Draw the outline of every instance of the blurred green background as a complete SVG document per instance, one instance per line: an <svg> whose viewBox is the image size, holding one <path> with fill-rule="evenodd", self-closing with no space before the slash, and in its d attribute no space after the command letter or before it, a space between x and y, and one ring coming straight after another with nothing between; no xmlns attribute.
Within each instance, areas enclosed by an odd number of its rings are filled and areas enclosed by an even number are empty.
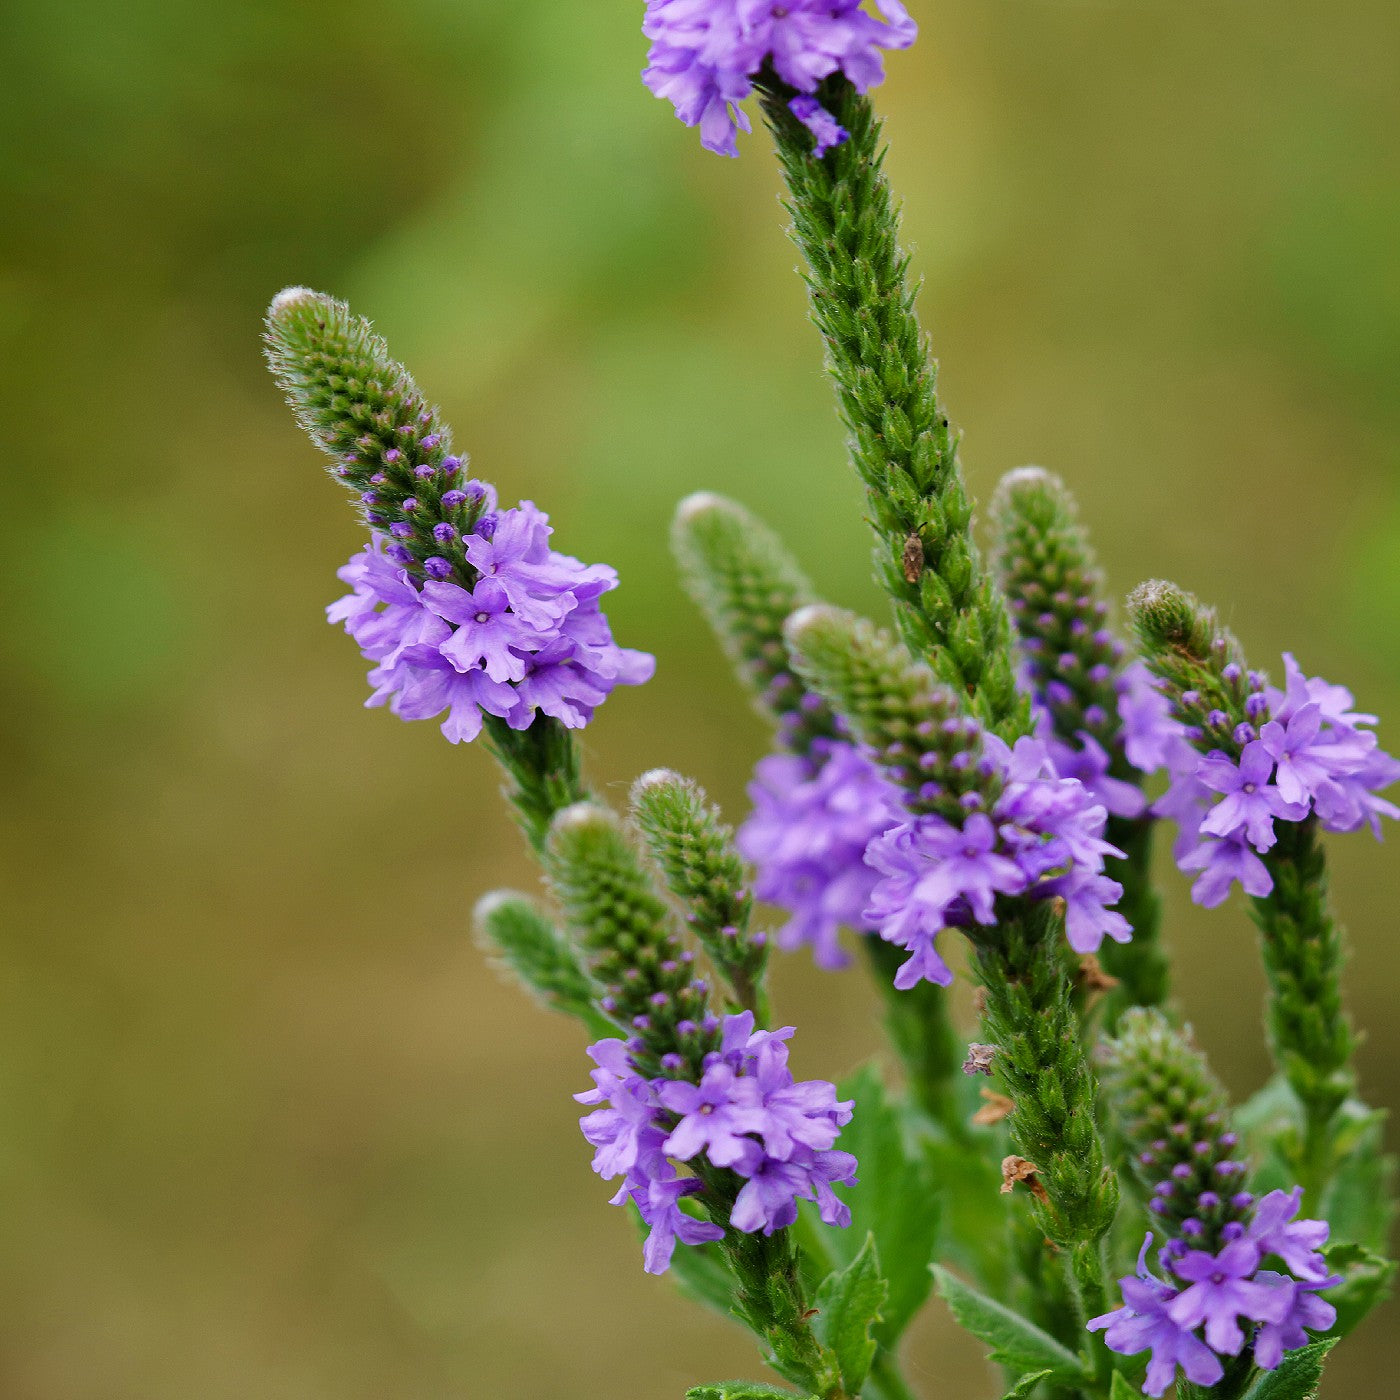
<svg viewBox="0 0 1400 1400"><path fill-rule="evenodd" d="M569 1094L588 1082L580 1035L498 984L468 935L470 905L489 886L535 884L486 755L362 708L365 665L320 616L360 532L260 366L259 315L279 286L300 281L351 298L443 404L481 474L548 507L562 547L623 571L611 612L620 638L658 653L656 683L613 697L585 738L594 778L620 800L632 775L660 762L694 772L736 817L764 736L674 580L665 537L674 501L700 486L734 493L782 528L832 599L876 610L865 533L760 136L732 164L712 156L638 85L640 0L223 0L3 0L0 323L7 430L1 454L4 966L0 982L0 1392L9 1400L475 1400L663 1400L702 1380L759 1371L746 1338L641 1274L636 1241L589 1168ZM1292 647L1308 668L1352 685L1400 746L1400 13L1392 1L910 0L925 33L880 94L944 383L981 499L1004 468L1034 460L1060 470L1080 495L1116 590L1165 574L1216 600L1259 661ZM1172 879L1171 929L1184 1000L1218 1066L1241 1095L1263 1077L1260 975L1243 911L1195 912ZM1400 1093L1394 850L1357 836L1334 844L1367 1094L1392 1105ZM779 973L780 1013L799 1024L798 1069L835 1077L875 1049L870 990L788 959ZM990 1394L977 1347L933 1315L916 1336L911 1368L931 1398ZM1392 1309L1341 1350L1323 1388L1330 1400L1392 1393L1399 1354Z"/></svg>

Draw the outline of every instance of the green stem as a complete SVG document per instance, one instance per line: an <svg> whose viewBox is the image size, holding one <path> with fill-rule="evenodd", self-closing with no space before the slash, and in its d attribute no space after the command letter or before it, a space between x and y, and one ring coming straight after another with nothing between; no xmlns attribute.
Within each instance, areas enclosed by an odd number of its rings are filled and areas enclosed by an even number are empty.
<svg viewBox="0 0 1400 1400"><path fill-rule="evenodd" d="M922 982L908 991L895 990L893 978L907 953L871 934L860 941L873 977L879 987L885 1007L885 1023L891 1040L904 1066L910 1096L929 1117L944 1127L953 1141L966 1142L971 1137L955 1090L966 1047L953 1027L948 1012L948 994L944 989Z"/></svg>
<svg viewBox="0 0 1400 1400"><path fill-rule="evenodd" d="M503 767L509 781L505 794L515 809L519 823L537 856L543 853L551 819L563 809L589 796L580 776L578 748L570 731L554 719L540 716L524 731L512 730L503 719L486 714L484 730L489 749Z"/></svg>
<svg viewBox="0 0 1400 1400"><path fill-rule="evenodd" d="M720 1245L734 1281L734 1307L737 1314L769 1347L769 1363L788 1380L823 1400L852 1400L842 1386L837 1358L817 1340L810 1322L811 1313L801 1279L799 1253L790 1229L779 1230L771 1236L738 1232L727 1225L737 1190L734 1175L702 1165L699 1169L706 1186L704 1201L708 1213L727 1232Z"/></svg>
<svg viewBox="0 0 1400 1400"><path fill-rule="evenodd" d="M1124 887L1117 908L1133 928L1132 940L1124 945L1106 939L1099 954L1103 969L1121 983L1106 997L1102 1012L1104 1032L1112 1035L1123 1012L1133 1006L1159 1007L1168 999L1171 969L1161 938L1161 900L1152 880L1151 862L1156 821L1149 817L1130 819L1112 817L1107 825L1106 840L1125 852L1125 859L1108 859L1104 872Z"/></svg>
<svg viewBox="0 0 1400 1400"><path fill-rule="evenodd" d="M1314 817L1300 823L1276 822L1277 845L1263 857L1275 884L1270 895L1251 900L1251 913L1260 930L1263 960L1269 983L1268 1025L1273 1056L1304 1108L1304 1138L1295 1164L1308 1199L1316 1203L1332 1169L1331 1129L1338 1110L1354 1090L1355 1077L1351 1062L1356 1042L1342 1004L1341 978L1345 957L1343 935L1329 908L1326 863Z"/></svg>

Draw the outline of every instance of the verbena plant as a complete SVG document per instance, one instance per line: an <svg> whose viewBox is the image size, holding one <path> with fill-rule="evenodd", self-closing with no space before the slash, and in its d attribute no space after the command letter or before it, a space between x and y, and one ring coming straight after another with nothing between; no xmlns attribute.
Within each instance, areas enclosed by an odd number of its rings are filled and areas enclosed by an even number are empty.
<svg viewBox="0 0 1400 1400"><path fill-rule="evenodd" d="M595 1033L583 1135L644 1231L643 1264L752 1329L771 1368L803 1397L909 1400L897 1357L901 1335L935 1286L958 1321L989 1346L1009 1397L1122 1399L1130 1394L1294 1400L1314 1394L1328 1350L1375 1306L1389 1284L1390 1173L1378 1114L1358 1098L1321 832L1350 832L1400 812L1377 794L1400 774L1348 693L1285 661L1282 686L1252 667L1211 611L1171 583L1146 582L1129 599L1130 637L1114 631L1102 577L1066 486L1037 468L1011 471L994 494L989 557L976 544L955 431L939 398L868 91L882 76L881 51L909 46L916 30L898 0L878 0L878 18L854 0L648 0L646 81L713 150L734 155L754 95L785 177L793 232L875 538L875 577L892 602L891 627L825 605L774 533L737 503L702 493L679 504L673 538L684 581L774 730L775 752L757 766L750 812L735 832L691 780L661 769L638 778L623 816L588 791L574 738L615 685L646 682L653 659L615 644L600 602L618 576L553 549L546 515L529 501L506 509L453 449L449 428L366 322L329 297L296 287L275 298L266 322L269 359L301 422L357 498L371 541L339 574L352 591L329 608L372 664L370 701L408 720L438 718L450 742L482 740L506 772L510 802L548 877L552 908L510 891L486 895L476 911L482 935L524 985ZM1275 1079L1233 1109L1174 1006L1149 858L1159 822L1176 824L1176 858L1199 905L1220 905L1238 882L1261 934ZM897 1090L869 1067L845 1084L793 1079L787 1028L773 1029L766 979L771 950L807 948L824 968L845 963L844 927L883 990L887 1029L904 1071ZM947 1013L948 941L963 936L981 1021L971 1044ZM691 1389L692 1400L756 1400L795 1392L763 1382L731 1381ZM770 934L756 908L781 911Z"/></svg>

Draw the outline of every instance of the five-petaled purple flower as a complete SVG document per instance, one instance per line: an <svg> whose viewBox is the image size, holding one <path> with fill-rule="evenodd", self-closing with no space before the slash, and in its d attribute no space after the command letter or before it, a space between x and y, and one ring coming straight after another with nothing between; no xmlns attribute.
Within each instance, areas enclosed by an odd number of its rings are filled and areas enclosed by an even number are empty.
<svg viewBox="0 0 1400 1400"><path fill-rule="evenodd" d="M1198 767L1196 777L1213 791L1224 795L1223 799L1214 805L1201 824L1202 833L1224 838L1242 834L1260 853L1271 849L1277 839L1273 829L1274 816L1295 822L1306 815L1306 807L1286 800L1280 790L1270 782L1273 769L1273 760L1265 744L1257 739L1244 746L1238 764L1221 754L1208 755Z"/></svg>

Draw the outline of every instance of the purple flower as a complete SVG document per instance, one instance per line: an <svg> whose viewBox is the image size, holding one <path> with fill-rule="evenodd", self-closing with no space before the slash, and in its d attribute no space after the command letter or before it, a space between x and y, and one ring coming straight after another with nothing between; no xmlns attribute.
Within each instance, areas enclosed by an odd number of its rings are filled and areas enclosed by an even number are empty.
<svg viewBox="0 0 1400 1400"><path fill-rule="evenodd" d="M439 647L439 653L463 674L479 667L494 681L521 681L528 670L524 655L540 649L542 638L538 629L510 610L509 599L498 579L482 578L471 593L451 583L427 581L422 588L423 605L439 617L457 625L454 634Z"/></svg>
<svg viewBox="0 0 1400 1400"><path fill-rule="evenodd" d="M1336 1275L1306 1283L1269 1271L1261 1271L1256 1277L1260 1283L1275 1288L1287 1296L1287 1310L1280 1320L1266 1323L1259 1327L1254 1337L1253 1354L1255 1363L1263 1369L1272 1370L1279 1365L1285 1352L1307 1345L1310 1340L1305 1329L1324 1332L1336 1322L1336 1309L1332 1304L1316 1296L1318 1291L1342 1282L1341 1275Z"/></svg>
<svg viewBox="0 0 1400 1400"><path fill-rule="evenodd" d="M768 1157L758 1145L751 1143L747 1160L736 1167L747 1180L737 1196L730 1220L736 1229L748 1233L762 1231L766 1236L792 1224L797 1218L797 1198L811 1190L809 1175L800 1161Z"/></svg>
<svg viewBox="0 0 1400 1400"><path fill-rule="evenodd" d="M720 1060L706 1068L699 1085L674 1080L659 1084L656 1095L664 1107L681 1118L663 1144L667 1155L686 1162L702 1151L715 1166L732 1166L743 1158L752 1141L743 1135L764 1125L764 1116L759 1106L759 1085L752 1079L740 1079L729 1065Z"/></svg>
<svg viewBox="0 0 1400 1400"><path fill-rule="evenodd" d="M517 694L529 711L537 709L558 720L568 728L582 728L591 720L596 706L606 699L608 688L597 675L578 665L573 658L573 647L562 638L542 649L534 658L530 670L516 688Z"/></svg>
<svg viewBox="0 0 1400 1400"><path fill-rule="evenodd" d="M1178 769L1187 764L1194 764L1195 755L1185 737L1182 724L1171 717L1171 703L1156 687L1145 664L1138 660L1127 667L1123 673L1117 710L1123 725L1122 736L1125 754L1129 762L1145 773L1153 773L1163 768Z"/></svg>
<svg viewBox="0 0 1400 1400"><path fill-rule="evenodd" d="M794 1027L785 1027L775 1031L755 1029L755 1018L752 1011L728 1014L720 1025L720 1057L735 1070L751 1074L756 1070L759 1056L769 1044L789 1041L794 1034Z"/></svg>
<svg viewBox="0 0 1400 1400"><path fill-rule="evenodd" d="M835 1086L824 1080L795 1081L787 1065L787 1046L774 1038L762 1046L755 1057L753 1079L741 1082L756 1084L762 1103L750 1122L768 1155L787 1161L804 1149L820 1153L832 1148L841 1127L852 1119L853 1101L837 1101Z"/></svg>
<svg viewBox="0 0 1400 1400"><path fill-rule="evenodd" d="M1326 1278L1329 1267L1320 1251L1330 1234L1327 1222L1319 1220L1294 1220L1301 1206L1302 1188L1296 1187L1290 1192L1275 1190L1262 1197L1255 1207L1254 1216L1246 1235L1263 1253L1277 1255L1297 1278L1310 1282Z"/></svg>
<svg viewBox="0 0 1400 1400"><path fill-rule="evenodd" d="M983 770L1005 779L990 814L974 809L958 826L937 815L920 816L892 828L871 843L865 860L884 877L874 888L865 916L876 924L881 937L912 954L896 975L895 986L904 990L922 979L947 986L953 975L935 948L936 937L945 927L993 923L997 894L1064 899L1069 941L1080 952L1096 951L1105 936L1126 942L1132 931L1126 920L1109 907L1122 896L1121 885L1103 875L1105 857L1123 853L1103 839L1108 812L1080 780L1058 775L1045 742L1024 736L1012 748L996 737L983 734Z"/></svg>
<svg viewBox="0 0 1400 1400"><path fill-rule="evenodd" d="M652 1274L664 1273L669 1268L676 1242L694 1245L723 1239L724 1230L713 1222L699 1220L683 1211L678 1203L683 1197L700 1189L700 1182L693 1178L670 1180L650 1180L645 1186L632 1189L629 1193L644 1222L650 1229L643 1253L645 1271Z"/></svg>
<svg viewBox="0 0 1400 1400"><path fill-rule="evenodd" d="M1285 690L1270 686L1266 690L1272 715L1277 721L1286 722L1308 703L1317 703L1324 719L1340 728L1353 730L1362 724L1375 724L1378 716L1353 712L1354 697L1346 687L1331 684L1320 678L1306 678L1292 653L1284 653L1285 675Z"/></svg>
<svg viewBox="0 0 1400 1400"><path fill-rule="evenodd" d="M1170 1307L1178 1296L1173 1288L1151 1274L1146 1265L1146 1255L1154 1237L1148 1233L1139 1255L1136 1276L1126 1276L1119 1281L1125 1306L1090 1320L1087 1326L1090 1331L1104 1330L1106 1346L1120 1355L1134 1355L1148 1349L1152 1352L1143 1389L1148 1396L1161 1396L1174 1381L1178 1365L1190 1381L1201 1386L1211 1386L1223 1377L1223 1366L1215 1353L1188 1328L1184 1328L1170 1316Z"/></svg>
<svg viewBox="0 0 1400 1400"><path fill-rule="evenodd" d="M451 743L470 742L481 732L483 712L503 718L515 729L528 726L529 712L522 707L517 692L508 684L491 680L481 669L462 674L432 645L420 645L406 648L392 664L387 662L370 672L369 680L377 688L365 705L374 707L388 703L392 713L406 720L432 719L447 711L441 730Z"/></svg>
<svg viewBox="0 0 1400 1400"><path fill-rule="evenodd" d="M857 1160L853 1154L838 1150L813 1152L807 1164L809 1188L818 1207L819 1218L826 1224L848 1229L851 1223L850 1207L834 1195L833 1184L852 1186L857 1184Z"/></svg>
<svg viewBox="0 0 1400 1400"><path fill-rule="evenodd" d="M946 986L953 975L934 948L934 940L957 911L982 924L994 923L994 901L996 893L1017 894L1025 890L1028 880L1018 863L997 851L998 831L985 813L972 813L960 829L933 814L899 824L870 843L865 860L883 876L873 890L866 916L877 925L881 938L911 952L912 956L897 972L894 986L904 990L922 979Z"/></svg>
<svg viewBox="0 0 1400 1400"><path fill-rule="evenodd" d="M1049 882L1044 889L1066 900L1066 935L1071 947L1081 954L1097 952L1105 935L1120 944L1131 941L1132 929L1126 918L1111 907L1122 897L1123 885L1106 876L1078 867L1068 875Z"/></svg>
<svg viewBox="0 0 1400 1400"><path fill-rule="evenodd" d="M835 741L818 743L810 761L788 754L771 755L758 763L749 793L755 809L736 833L739 850L757 869L754 891L758 898L785 910L791 917L777 932L778 946L789 950L808 945L818 966L837 969L850 961L838 943L839 927L870 928L863 915L878 876L864 861L866 846L898 820L898 799L870 761L851 744Z"/></svg>
<svg viewBox="0 0 1400 1400"><path fill-rule="evenodd" d="M607 1038L589 1047L587 1052L599 1067L592 1074L596 1088L573 1096L585 1105L603 1105L579 1121L584 1137L596 1149L592 1169L605 1179L631 1174L641 1161L662 1145L663 1136L657 1125L657 1098L650 1085L633 1071L623 1040Z"/></svg>
<svg viewBox="0 0 1400 1400"><path fill-rule="evenodd" d="M1137 1277L1121 1279L1125 1307L1090 1322L1090 1330L1108 1329L1104 1339L1111 1349L1126 1355L1153 1347L1145 1391L1159 1396L1173 1380L1177 1363L1197 1385L1212 1385L1223 1375L1218 1356L1237 1356L1247 1343L1241 1318L1251 1326L1254 1362L1267 1370L1276 1367L1285 1351L1307 1344L1306 1328L1323 1331L1335 1321L1335 1308L1314 1295L1342 1280L1328 1274L1311 1247L1326 1237L1326 1224L1313 1221L1290 1223L1297 1210L1301 1191L1288 1192L1275 1191L1256 1204L1247 1192L1234 1198L1253 1216L1248 1226L1234 1219L1221 1230L1225 1243L1217 1254L1190 1247L1185 1238L1168 1240L1158 1257L1186 1286L1180 1289L1149 1274L1144 1261L1153 1237L1148 1234L1138 1260ZM1306 1272L1302 1279L1258 1268L1263 1254L1288 1252ZM1182 1224L1198 1227L1184 1233L1191 1238L1201 1233L1201 1221L1189 1219ZM1204 1327L1204 1343L1195 1333Z"/></svg>
<svg viewBox="0 0 1400 1400"><path fill-rule="evenodd" d="M816 1201L823 1222L843 1227L850 1224L850 1209L833 1194L832 1183L855 1185L856 1158L847 1152L798 1149L790 1159L771 1158L754 1143L748 1158L734 1168L747 1179L737 1198L730 1219L735 1228L750 1233L761 1230L766 1236L793 1223L797 1215L797 1199Z"/></svg>
<svg viewBox="0 0 1400 1400"><path fill-rule="evenodd" d="M1219 1354L1236 1356L1244 1344L1244 1334L1237 1321L1240 1316L1259 1322L1281 1322L1288 1309L1288 1299L1267 1284L1253 1280L1260 1263L1260 1247L1249 1239L1238 1239L1224 1245L1218 1254L1193 1249L1172 1260L1172 1271L1191 1285L1168 1306L1168 1316L1180 1326L1191 1329L1204 1324L1206 1343Z"/></svg>
<svg viewBox="0 0 1400 1400"><path fill-rule="evenodd" d="M1110 777L1111 758L1107 751L1086 731L1078 735L1079 747L1055 738L1047 732L1044 740L1056 774L1061 778L1076 779L1112 815L1128 818L1139 817L1146 808L1147 800L1139 785Z"/></svg>
<svg viewBox="0 0 1400 1400"><path fill-rule="evenodd" d="M752 92L754 78L768 62L781 80L800 94L811 94L823 80L839 70L863 93L884 78L880 50L907 48L918 32L899 0L876 0L882 20L865 13L859 0L649 0L642 31L652 42L642 80L655 95L671 101L682 123L700 128L702 145L723 155L737 155L736 133L750 130L749 120L738 105ZM812 97L800 108L793 112L815 134L820 155L847 136Z"/></svg>
<svg viewBox="0 0 1400 1400"><path fill-rule="evenodd" d="M832 149L849 139L849 134L815 98L807 95L800 95L789 101L789 109L808 129L814 137L815 143L813 154L819 159Z"/></svg>
<svg viewBox="0 0 1400 1400"><path fill-rule="evenodd" d="M1284 801L1303 805L1315 798L1320 787L1332 778L1360 766L1375 741L1373 734L1364 735L1370 745L1360 742L1364 736L1357 732L1350 743L1329 742L1321 737L1322 713L1319 704L1311 701L1296 711L1285 723L1270 721L1263 726L1259 740L1276 764L1275 782Z"/></svg>
<svg viewBox="0 0 1400 1400"><path fill-rule="evenodd" d="M522 501L518 507L494 514L494 527L488 538L478 530L465 538L465 551L469 562L481 577L498 580L518 618L543 631L551 631L577 602L569 592L569 573L553 562L547 541L551 531L546 517L531 502Z"/></svg>
<svg viewBox="0 0 1400 1400"><path fill-rule="evenodd" d="M1108 812L1078 780L1059 776L1044 743L1024 736L1010 749L994 735L983 739L989 756L1001 769L1007 781L994 810L1003 839L1014 850L1017 862L1031 881L1069 873L1076 865L1097 874L1106 855L1120 856L1124 853L1102 839Z"/></svg>
<svg viewBox="0 0 1400 1400"><path fill-rule="evenodd" d="M1255 897L1267 896L1273 889L1272 877L1263 862L1242 838L1233 838L1225 840L1206 840L1178 860L1179 867L1186 872L1200 872L1192 887L1192 900L1206 909L1216 907L1226 899L1233 881L1239 881L1246 892Z"/></svg>
<svg viewBox="0 0 1400 1400"><path fill-rule="evenodd" d="M1273 824L1274 816L1297 822L1307 815L1306 806L1286 801L1279 788L1270 783L1273 767L1273 758L1264 742L1257 740L1244 746L1238 765L1219 753L1203 759L1197 769L1197 776L1209 789L1225 795L1207 814L1200 827L1202 833L1223 837L1242 835L1260 852L1269 850L1276 842Z"/></svg>

